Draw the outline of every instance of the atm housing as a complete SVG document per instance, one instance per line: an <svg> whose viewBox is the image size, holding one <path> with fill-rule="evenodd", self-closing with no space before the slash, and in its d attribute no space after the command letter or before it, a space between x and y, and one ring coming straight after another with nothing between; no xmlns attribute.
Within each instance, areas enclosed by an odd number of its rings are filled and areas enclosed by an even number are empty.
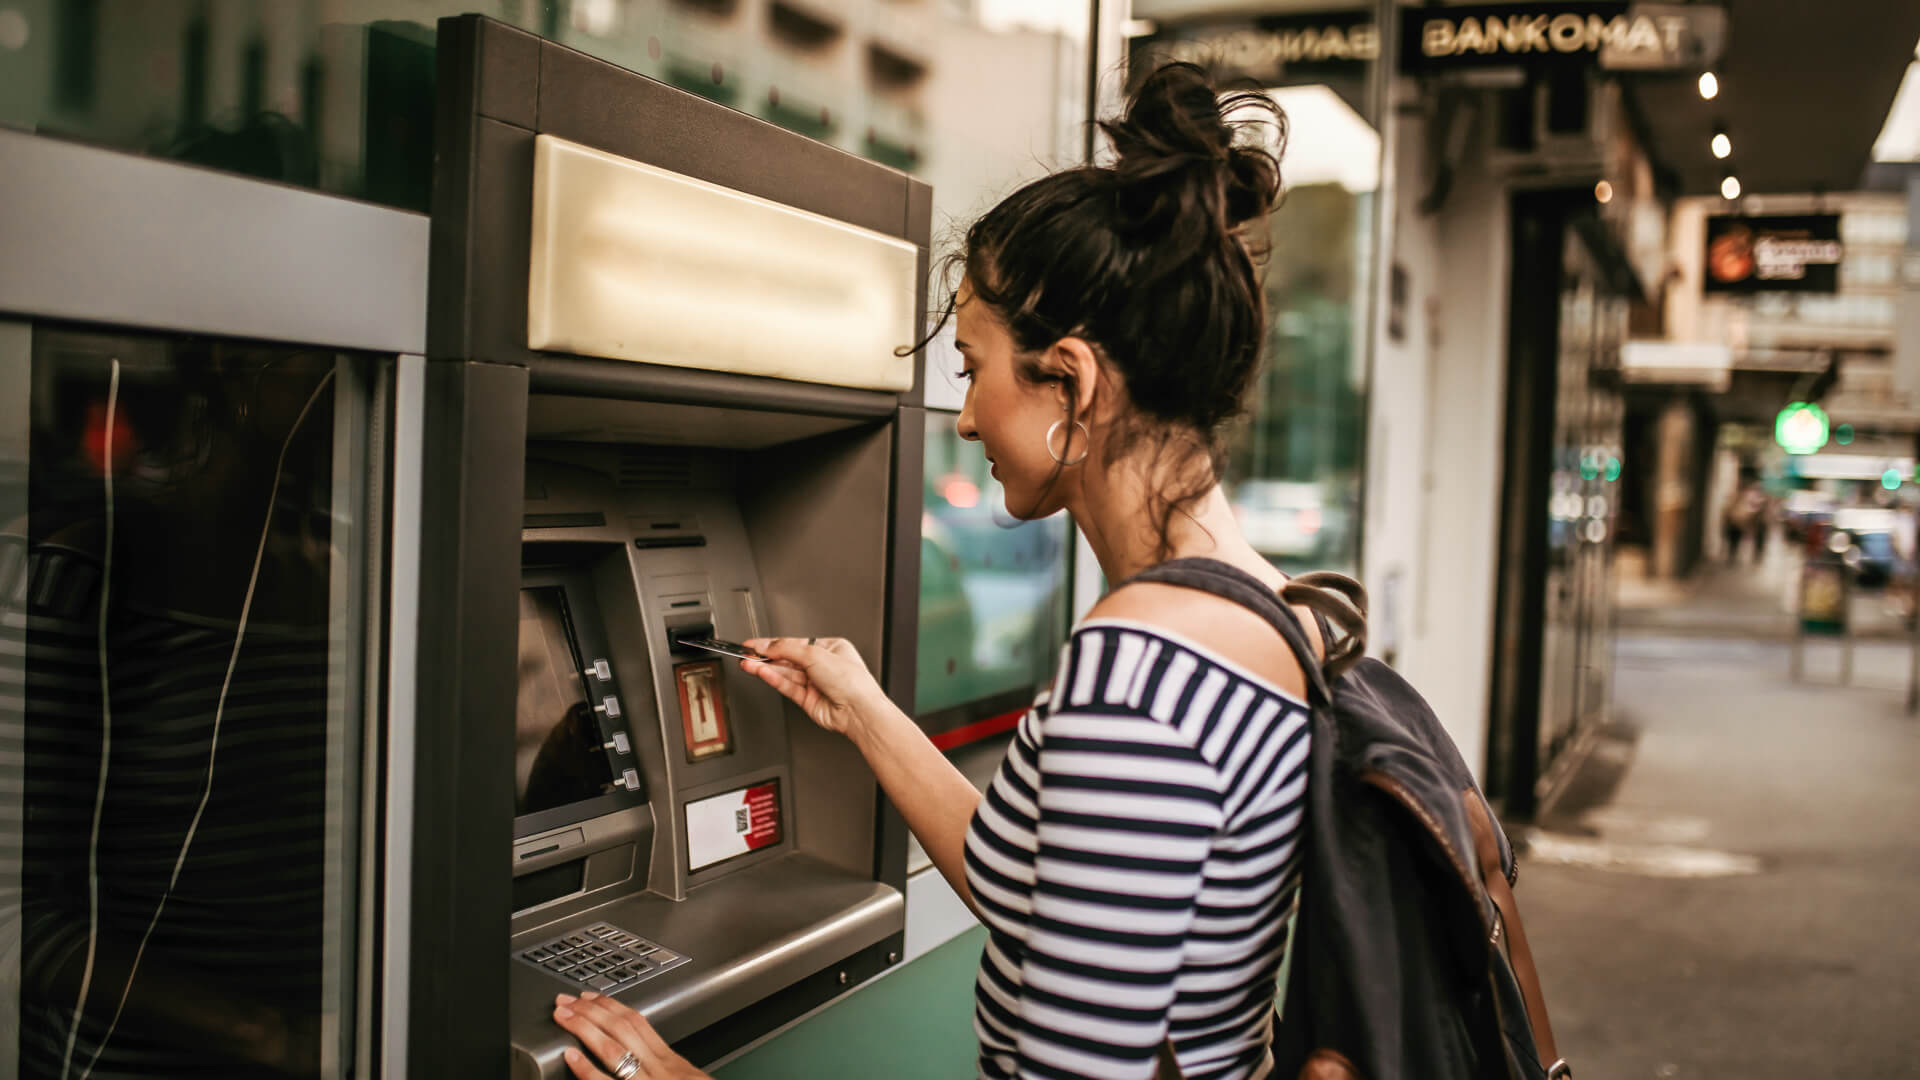
<svg viewBox="0 0 1920 1080"><path fill-rule="evenodd" d="M823 732L732 659L675 644L678 635L714 635L735 640L781 631L846 635L869 657L883 656L892 425L859 424L787 438L823 426L809 418L539 395L531 398L522 538L522 600L564 589L575 680L592 706L603 791L515 818L512 1008L516 1049L550 1075L569 1039L547 1018L556 992L608 991L647 1013L670 1038L704 1029L829 964L898 935L904 919L902 893L874 876L878 796L872 776L848 739ZM690 838L690 804L772 787L778 831L773 843L736 853ZM696 758L679 683L681 672L717 677L727 748ZM731 445L670 446L644 428L649 414L684 425L689 410L708 413L710 433L736 433ZM582 413L621 423L608 431L582 430ZM535 623L522 620L522 665Z"/></svg>
<svg viewBox="0 0 1920 1080"><path fill-rule="evenodd" d="M476 889L461 925L507 969L456 989L481 1016L505 1014L514 1077L564 1077L563 1050L575 1042L551 1020L554 995L594 986L639 1009L689 1059L708 1064L897 963L903 943L906 830L850 741L823 731L732 659L676 645L678 635L847 637L897 701L912 702L925 418L919 388L895 393L535 352L525 346L531 141L542 132L903 238L926 252L931 191L905 176L476 15L441 21L439 142L428 398L429 440L440 408L461 437L442 454L440 481L465 484L443 529L459 546L451 568L422 568L455 579L472 601L454 610L422 609L423 639L441 619L468 680L457 719L421 717L471 741L460 753L489 779L459 796L487 829L503 826L490 885L468 861L442 864ZM681 696L690 691L705 725L692 742ZM506 940L477 940L496 911L506 919ZM517 585L515 633L495 627ZM729 847L728 821L752 832L752 846ZM487 572L517 555L518 581Z"/></svg>

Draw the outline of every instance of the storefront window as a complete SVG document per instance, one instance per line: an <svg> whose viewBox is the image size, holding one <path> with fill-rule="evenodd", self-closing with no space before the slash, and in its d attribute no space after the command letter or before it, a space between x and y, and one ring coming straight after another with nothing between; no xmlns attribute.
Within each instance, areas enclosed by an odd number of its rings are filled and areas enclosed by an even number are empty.
<svg viewBox="0 0 1920 1080"><path fill-rule="evenodd" d="M371 358L314 350L0 322L0 380L24 390L0 404L0 830L0 1028L0 1076L351 1075L360 765L364 728L368 519Z"/></svg>

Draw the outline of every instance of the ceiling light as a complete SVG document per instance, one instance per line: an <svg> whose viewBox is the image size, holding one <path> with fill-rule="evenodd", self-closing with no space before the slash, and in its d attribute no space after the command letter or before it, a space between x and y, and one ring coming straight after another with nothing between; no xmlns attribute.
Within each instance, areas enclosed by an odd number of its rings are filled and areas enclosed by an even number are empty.
<svg viewBox="0 0 1920 1080"><path fill-rule="evenodd" d="M1602 179L1595 184L1595 197L1598 202L1604 204L1610 202L1613 196L1613 189L1609 181Z"/></svg>
<svg viewBox="0 0 1920 1080"><path fill-rule="evenodd" d="M1729 175L1723 179L1720 188L1721 193L1726 200L1736 200L1741 194L1741 185L1736 177Z"/></svg>
<svg viewBox="0 0 1920 1080"><path fill-rule="evenodd" d="M1713 72L1709 71L1701 74L1698 81L1698 89L1702 98L1710 100L1716 97L1719 91L1718 80Z"/></svg>
<svg viewBox="0 0 1920 1080"><path fill-rule="evenodd" d="M1711 146L1712 152L1717 159L1725 159L1731 155L1731 144L1729 136L1723 132L1718 132L1712 136Z"/></svg>

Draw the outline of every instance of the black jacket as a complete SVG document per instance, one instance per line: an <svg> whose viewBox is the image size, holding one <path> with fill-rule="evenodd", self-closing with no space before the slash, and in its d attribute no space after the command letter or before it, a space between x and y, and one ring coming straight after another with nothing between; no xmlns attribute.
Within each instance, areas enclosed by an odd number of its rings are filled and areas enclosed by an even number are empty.
<svg viewBox="0 0 1920 1080"><path fill-rule="evenodd" d="M1217 560L1184 559L1164 564L1135 577L1201 589L1235 601L1265 616L1289 642L1309 680L1312 711L1302 889L1291 967L1274 1038L1275 1080L1294 1080L1311 1061L1314 1076L1433 1080L1492 1077L1529 1080L1544 1079L1520 987L1505 950L1503 921L1484 880L1468 800L1484 800L1453 742L1422 697L1390 667L1361 658L1330 681L1294 613L1257 579ZM1505 837L1486 816L1509 884L1516 865ZM1289 585L1286 600L1299 604L1311 600Z"/></svg>

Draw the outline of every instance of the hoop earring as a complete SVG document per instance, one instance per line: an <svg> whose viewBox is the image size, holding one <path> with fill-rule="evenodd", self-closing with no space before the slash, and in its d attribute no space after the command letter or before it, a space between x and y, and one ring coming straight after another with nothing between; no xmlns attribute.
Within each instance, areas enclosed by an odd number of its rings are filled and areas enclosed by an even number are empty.
<svg viewBox="0 0 1920 1080"><path fill-rule="evenodd" d="M1045 441L1049 455L1059 464L1065 466L1072 466L1080 464L1086 460L1090 442L1090 432L1084 424L1074 420L1073 425L1083 433L1083 450L1079 456L1071 460L1064 459L1061 455L1054 452L1052 445L1052 437L1066 421L1060 420L1053 423L1048 430ZM1070 433L1068 442L1070 446Z"/></svg>

